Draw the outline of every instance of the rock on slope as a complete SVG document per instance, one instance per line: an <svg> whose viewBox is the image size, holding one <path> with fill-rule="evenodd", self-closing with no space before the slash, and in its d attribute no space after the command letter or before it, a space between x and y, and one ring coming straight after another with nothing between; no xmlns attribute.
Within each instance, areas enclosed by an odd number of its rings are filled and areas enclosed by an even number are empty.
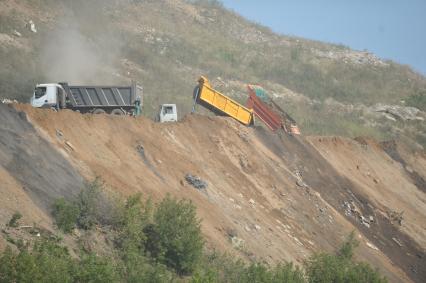
<svg viewBox="0 0 426 283"><path fill-rule="evenodd" d="M239 256L272 262L288 260L300 263L316 250L335 250L352 230L356 230L361 243L356 256L379 268L392 281L421 281L426 275L424 252L424 222L426 211L425 192L414 185L407 173L379 147L372 143L360 142L339 138L302 138L274 135L260 128L247 128L228 118L188 115L182 122L171 124L156 124L144 118L116 117L105 115L84 115L66 110L59 112L31 108L27 105L17 105L17 109L24 112L37 131L36 136L45 138L39 145L50 149L44 155L55 156L55 160L67 160L84 178L102 177L109 186L125 195L140 192L157 200L168 194L190 199L197 205L199 215L203 220L203 230L210 246ZM8 196L22 202L37 199L32 194L21 196L19 185L10 183L9 188L19 187L16 191L9 189ZM197 190L184 179L189 172L207 182L207 188ZM387 214L389 210L405 211L401 227L391 223ZM424 174L423 167L413 165L410 170ZM37 171L46 180L55 175ZM417 155L417 160L425 164L425 155ZM8 166L2 168L6 174L13 175ZM24 136L24 132L14 132L17 137ZM413 160L407 158L407 164L413 164ZM2 226L8 221L2 217ZM26 180L24 175L15 179ZM0 148L2 154L9 149ZM31 158L25 154L21 158Z"/></svg>

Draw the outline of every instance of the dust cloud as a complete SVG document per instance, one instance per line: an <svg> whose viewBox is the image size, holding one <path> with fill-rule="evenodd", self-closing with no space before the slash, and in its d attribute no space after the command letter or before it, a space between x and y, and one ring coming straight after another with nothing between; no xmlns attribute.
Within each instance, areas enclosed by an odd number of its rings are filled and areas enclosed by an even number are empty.
<svg viewBox="0 0 426 283"><path fill-rule="evenodd" d="M85 4L81 2L79 6L75 5L64 6L64 14L68 16L62 18L56 25L52 31L47 32L41 50L40 59L41 75L46 82L67 82L71 84L98 84L102 85L123 82L124 78L119 76L119 72L117 67L120 59L120 43L117 39L117 33L109 29L108 19L103 10L101 10L95 5Z"/></svg>

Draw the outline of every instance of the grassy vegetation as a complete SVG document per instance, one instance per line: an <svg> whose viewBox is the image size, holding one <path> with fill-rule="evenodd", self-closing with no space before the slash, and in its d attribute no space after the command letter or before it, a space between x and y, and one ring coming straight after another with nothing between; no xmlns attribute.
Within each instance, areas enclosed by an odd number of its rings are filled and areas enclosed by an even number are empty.
<svg viewBox="0 0 426 283"><path fill-rule="evenodd" d="M201 233L200 220L196 217L195 206L189 201L176 199L168 196L159 203L154 205L151 200L142 201L140 195L133 195L125 200L115 197L106 198L102 183L97 180L87 185L76 200L71 202L61 199L54 204L54 216L59 227L67 233L71 232L70 227L78 227L83 231L91 231L96 227L103 229L115 237L109 247L109 255L103 250L89 251L85 249L77 250L77 257L73 256L57 237L43 235L33 243L18 246L18 252L14 252L10 247L0 254L0 282L191 282L195 283L204 282L293 282L297 283L312 282L386 282L386 279L366 263L353 261L353 253L358 243L352 233L335 254L323 253L314 254L307 260L302 268L289 263L282 263L272 266L262 262L254 262L248 263L223 254L207 251L204 246L204 239ZM111 212L107 222L94 209L87 213L88 203L98 209L95 199L111 202L108 206L117 208ZM80 219L92 219L88 223Z"/></svg>
<svg viewBox="0 0 426 283"><path fill-rule="evenodd" d="M412 95L408 97L407 102L406 100L407 105L418 108L419 109L426 112L426 90L424 90L420 92Z"/></svg>

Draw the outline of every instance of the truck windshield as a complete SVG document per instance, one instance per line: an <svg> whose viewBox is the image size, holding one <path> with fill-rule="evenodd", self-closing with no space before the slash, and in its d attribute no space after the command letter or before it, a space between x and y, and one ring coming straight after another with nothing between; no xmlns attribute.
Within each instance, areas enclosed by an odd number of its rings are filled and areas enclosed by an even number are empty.
<svg viewBox="0 0 426 283"><path fill-rule="evenodd" d="M37 87L34 92L35 94L35 98L38 99L46 94L46 87Z"/></svg>
<svg viewBox="0 0 426 283"><path fill-rule="evenodd" d="M164 109L164 114L173 114L173 107L171 106L166 106Z"/></svg>

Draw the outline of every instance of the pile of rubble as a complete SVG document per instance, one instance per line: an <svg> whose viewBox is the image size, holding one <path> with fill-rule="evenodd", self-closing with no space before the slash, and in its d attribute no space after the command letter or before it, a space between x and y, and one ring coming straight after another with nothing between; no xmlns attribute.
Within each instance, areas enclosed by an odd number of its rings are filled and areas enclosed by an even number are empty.
<svg viewBox="0 0 426 283"><path fill-rule="evenodd" d="M188 174L185 175L185 180L194 187L199 190L203 190L207 189L208 185L207 182L206 182L199 177L194 175Z"/></svg>
<svg viewBox="0 0 426 283"><path fill-rule="evenodd" d="M420 110L414 107L403 106L395 105L387 105L379 103L372 107L371 106L371 111L384 113L386 118L390 120L396 121L397 119L405 121L414 120L424 121L424 118L420 116L421 112Z"/></svg>

